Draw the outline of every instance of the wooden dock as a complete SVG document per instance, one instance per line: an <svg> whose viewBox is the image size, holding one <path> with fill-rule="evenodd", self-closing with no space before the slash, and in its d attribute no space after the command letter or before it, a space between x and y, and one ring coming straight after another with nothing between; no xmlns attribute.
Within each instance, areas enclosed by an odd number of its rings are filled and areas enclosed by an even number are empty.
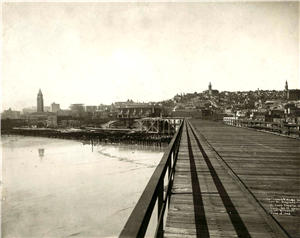
<svg viewBox="0 0 300 238"><path fill-rule="evenodd" d="M299 225L300 221L299 171L300 167L300 141L298 140L246 129L229 126L219 123L201 120L191 120L191 126L188 121L184 125L178 157L171 199L164 233L164 237L259 237L263 238L272 237L300 237Z"/></svg>

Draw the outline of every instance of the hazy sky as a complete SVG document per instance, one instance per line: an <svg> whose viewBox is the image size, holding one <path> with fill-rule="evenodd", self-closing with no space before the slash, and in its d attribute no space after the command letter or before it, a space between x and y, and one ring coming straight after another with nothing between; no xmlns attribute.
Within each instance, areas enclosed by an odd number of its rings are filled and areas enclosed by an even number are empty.
<svg viewBox="0 0 300 238"><path fill-rule="evenodd" d="M138 3L111 3L97 2L91 3L33 2L2 2L2 111L11 107L17 111L29 106L36 106L36 99L39 88L43 91L45 107L53 102L60 103L62 108L66 108L72 103L82 103L89 105L109 104L116 101L124 101L128 99L141 102L157 101L171 98L178 93L203 92L211 81L213 88L222 91L244 91L260 89L283 90L286 79L290 88L299 88L299 2L288 2L218 3L214 2Z"/></svg>

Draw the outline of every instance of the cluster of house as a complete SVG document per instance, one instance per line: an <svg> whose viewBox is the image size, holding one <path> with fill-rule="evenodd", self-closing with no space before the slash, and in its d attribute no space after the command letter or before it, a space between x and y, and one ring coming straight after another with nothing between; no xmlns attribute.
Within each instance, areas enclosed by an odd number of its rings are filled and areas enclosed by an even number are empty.
<svg viewBox="0 0 300 238"><path fill-rule="evenodd" d="M200 94L195 93L193 94L177 95L173 98L176 104L171 113L172 116L178 116L185 117L183 116L198 117L209 117L226 120L226 118L232 118L252 120L257 120L269 122L285 122L295 124L300 124L300 90L296 89L290 90L286 81L285 87L283 91L268 90L264 91L261 90L245 92L220 92L217 90L212 90L212 86L210 82L207 90ZM274 100L262 100L270 97Z"/></svg>
<svg viewBox="0 0 300 238"><path fill-rule="evenodd" d="M244 104L236 104L225 107L220 106L216 104L213 100L201 100L201 102L193 103L193 105L200 105L196 107L191 105L187 106L188 104L180 105L182 104L177 104L174 108L171 114L172 116L189 117L203 117L201 118L210 117L217 118L225 120L233 117L237 119L256 120L268 122L285 122L293 124L300 124L300 100L275 100L263 102L259 101L255 103L255 107L250 109L248 108L244 108Z"/></svg>
<svg viewBox="0 0 300 238"><path fill-rule="evenodd" d="M232 115L232 111L228 113L235 117L241 119L256 120L268 122L277 122L282 123L284 122L292 124L300 124L300 100L294 101L284 102L280 100L274 101L268 101L260 106L259 108L255 109L244 109L235 111Z"/></svg>

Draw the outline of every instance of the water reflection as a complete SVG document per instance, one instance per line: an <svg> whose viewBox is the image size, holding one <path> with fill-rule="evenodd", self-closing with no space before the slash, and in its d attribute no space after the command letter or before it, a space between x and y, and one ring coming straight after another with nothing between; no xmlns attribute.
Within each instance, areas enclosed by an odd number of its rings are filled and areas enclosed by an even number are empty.
<svg viewBox="0 0 300 238"><path fill-rule="evenodd" d="M38 149L39 157L43 157L44 155L44 149Z"/></svg>
<svg viewBox="0 0 300 238"><path fill-rule="evenodd" d="M119 151L134 150L138 150L158 152L162 152L168 147L166 146L152 146L136 144L134 145L114 145Z"/></svg>
<svg viewBox="0 0 300 238"><path fill-rule="evenodd" d="M160 145L147 145L135 143L136 144L117 143L107 143L95 142L92 140L90 141L82 141L82 143L85 147L85 145L90 145L93 153L94 146L100 146L104 147L108 146L108 147L112 146L116 148L120 151L137 150L149 151L154 152L161 152L165 151L168 147L168 145L167 143L163 143Z"/></svg>

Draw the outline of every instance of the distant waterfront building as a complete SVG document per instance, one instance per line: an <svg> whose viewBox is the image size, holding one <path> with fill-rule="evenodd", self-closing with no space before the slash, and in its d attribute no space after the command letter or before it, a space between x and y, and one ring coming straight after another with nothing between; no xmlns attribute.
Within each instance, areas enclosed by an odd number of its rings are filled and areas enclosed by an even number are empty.
<svg viewBox="0 0 300 238"><path fill-rule="evenodd" d="M84 118L88 116L88 113L86 112L85 105L80 103L76 104L72 104L70 105L70 109L72 112L72 116L75 118Z"/></svg>
<svg viewBox="0 0 300 238"><path fill-rule="evenodd" d="M84 104L78 103L76 104L71 104L70 106L70 110L74 112L84 112L85 111L85 107Z"/></svg>
<svg viewBox="0 0 300 238"><path fill-rule="evenodd" d="M46 112L50 112L50 106L44 106L44 111Z"/></svg>
<svg viewBox="0 0 300 238"><path fill-rule="evenodd" d="M300 100L300 90L298 89L291 89L293 90L288 90L287 99L290 100Z"/></svg>
<svg viewBox="0 0 300 238"><path fill-rule="evenodd" d="M60 104L56 104L54 101L51 105L51 112L58 112L60 109Z"/></svg>
<svg viewBox="0 0 300 238"><path fill-rule="evenodd" d="M70 110L66 110L60 109L59 112L58 110L56 114L59 116L72 116L72 111Z"/></svg>
<svg viewBox="0 0 300 238"><path fill-rule="evenodd" d="M98 110L98 106L86 106L86 111L88 112L92 112L93 113L97 111Z"/></svg>
<svg viewBox="0 0 300 238"><path fill-rule="evenodd" d="M37 112L44 112L44 106L43 95L41 91L41 90L40 88L37 96Z"/></svg>
<svg viewBox="0 0 300 238"><path fill-rule="evenodd" d="M57 116L55 113L47 112L33 112L35 113L31 113L28 117L28 125L30 126L34 125L40 127L52 126L56 126L57 124Z"/></svg>
<svg viewBox="0 0 300 238"><path fill-rule="evenodd" d="M136 103L131 100L128 99L127 101L121 102L122 101L116 102L112 105L117 108L126 107L130 106L129 107L137 105L141 105L140 103Z"/></svg>
<svg viewBox="0 0 300 238"><path fill-rule="evenodd" d="M159 107L149 105L145 106L143 105L139 106L135 105L136 106L130 106L122 107L118 108L118 118L135 118L154 117L160 117L162 112L162 109Z"/></svg>
<svg viewBox="0 0 300 238"><path fill-rule="evenodd" d="M1 115L1 119L20 119L20 111L13 111L10 107L8 110L4 110L3 114L2 112Z"/></svg>
<svg viewBox="0 0 300 238"><path fill-rule="evenodd" d="M27 115L33 113L33 112L37 112L37 107L33 107L29 108L25 108L22 110L23 114L23 115Z"/></svg>

